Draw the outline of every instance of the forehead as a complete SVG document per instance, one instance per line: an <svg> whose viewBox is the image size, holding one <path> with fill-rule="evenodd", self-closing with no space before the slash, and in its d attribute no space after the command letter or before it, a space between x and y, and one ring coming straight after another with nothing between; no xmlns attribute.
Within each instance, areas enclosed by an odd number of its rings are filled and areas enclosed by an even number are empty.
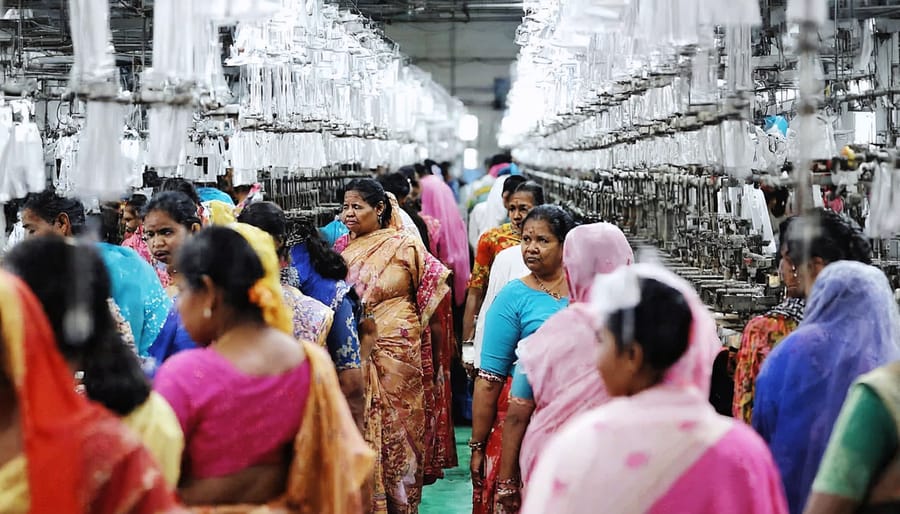
<svg viewBox="0 0 900 514"><path fill-rule="evenodd" d="M528 204L533 203L533 197L532 193L525 191L520 191L509 194L509 201L511 205L517 204L528 203Z"/></svg>
<svg viewBox="0 0 900 514"><path fill-rule="evenodd" d="M49 224L48 222L29 209L24 209L22 212L22 220L23 224L28 225L32 225Z"/></svg>
<svg viewBox="0 0 900 514"><path fill-rule="evenodd" d="M151 229L154 227L168 226L177 224L173 218L166 212L161 210L155 210L148 212L144 218L144 224L146 228Z"/></svg>
<svg viewBox="0 0 900 514"><path fill-rule="evenodd" d="M525 224L523 230L530 233L535 234L548 234L552 235L552 231L550 225L546 220L542 219L529 219Z"/></svg>
<svg viewBox="0 0 900 514"><path fill-rule="evenodd" d="M356 191L351 190L345 192L344 197L344 201L348 203L357 203L364 204L368 205L368 204L360 193Z"/></svg>

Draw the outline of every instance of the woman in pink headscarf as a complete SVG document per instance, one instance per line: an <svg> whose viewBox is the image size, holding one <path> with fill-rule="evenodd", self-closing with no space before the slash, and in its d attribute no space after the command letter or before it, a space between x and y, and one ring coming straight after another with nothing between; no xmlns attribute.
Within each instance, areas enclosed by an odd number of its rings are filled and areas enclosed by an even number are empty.
<svg viewBox="0 0 900 514"><path fill-rule="evenodd" d="M431 240L431 246L437 249L437 256L453 273L453 283L454 305L459 306L466 301L466 285L470 271L468 241L466 226L463 221L452 191L440 175L431 174L422 177L420 181L422 208L422 213L438 220L440 224L440 230L436 236L436 240Z"/></svg>
<svg viewBox="0 0 900 514"><path fill-rule="evenodd" d="M597 324L598 355L597 368L612 400L570 421L543 451L526 490L522 514L665 513L715 514L737 512L744 514L780 514L788 512L776 466L764 442L745 423L718 415L708 401L712 364L720 345L714 320L689 284L657 265L636 264L596 278L591 304Z"/></svg>
<svg viewBox="0 0 900 514"><path fill-rule="evenodd" d="M563 251L563 262L570 295L570 306L552 316L532 335L519 343L517 354L519 359L514 374L509 407L503 433L503 450L500 463L501 492L498 496L506 511L515 512L520 502L519 485L520 465L522 482L527 484L537 458L549 439L560 427L577 414L598 406L609 399L595 366L594 317L586 306L595 274L610 273L619 267L633 263L633 252L625 236L617 226L607 223L595 223L574 228L567 236Z"/></svg>

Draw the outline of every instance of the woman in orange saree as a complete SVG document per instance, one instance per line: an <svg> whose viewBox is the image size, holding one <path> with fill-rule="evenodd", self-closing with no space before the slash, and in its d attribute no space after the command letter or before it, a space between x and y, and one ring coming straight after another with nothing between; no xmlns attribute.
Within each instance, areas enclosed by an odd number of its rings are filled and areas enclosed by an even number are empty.
<svg viewBox="0 0 900 514"><path fill-rule="evenodd" d="M9 274L0 271L0 450L0 512L7 514L69 513L74 514L138 513L157 514L181 511L155 462L139 440L111 413L76 393L74 379L57 347L50 325L39 302L23 282Z"/></svg>
<svg viewBox="0 0 900 514"><path fill-rule="evenodd" d="M346 187L342 218L351 233L337 241L335 247L346 260L349 270L347 281L355 287L364 305L367 316L374 319L377 332L371 347L362 349L364 378L366 383L365 438L374 447L378 459L375 470L373 508L374 513L406 514L418 512L427 456L433 446L427 439L434 429L434 420L426 426L426 410L436 406L434 368L429 331L435 336L440 329L431 330L433 315L450 290L447 284L448 270L434 257L430 255L419 240L403 230L394 199L373 179L352 180Z"/></svg>

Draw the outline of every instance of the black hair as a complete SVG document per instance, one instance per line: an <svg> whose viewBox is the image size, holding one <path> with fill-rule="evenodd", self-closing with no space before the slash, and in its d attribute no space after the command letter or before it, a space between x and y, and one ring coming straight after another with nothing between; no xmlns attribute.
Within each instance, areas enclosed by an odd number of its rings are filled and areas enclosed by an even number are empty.
<svg viewBox="0 0 900 514"><path fill-rule="evenodd" d="M142 194L133 194L124 204L126 208L134 209L135 213L139 215L145 205L147 204L148 200L146 196Z"/></svg>
<svg viewBox="0 0 900 514"><path fill-rule="evenodd" d="M402 173L390 173L379 177L378 181L386 191L391 192L398 200L409 195L411 190L411 186L409 180Z"/></svg>
<svg viewBox="0 0 900 514"><path fill-rule="evenodd" d="M262 319L262 313L259 307L250 301L249 290L265 273L262 263L252 247L243 236L236 231L225 227L212 226L204 229L188 240L178 253L176 260L176 267L189 287L195 290L201 290L205 288L203 277L209 277L215 286L223 291L225 302L234 309Z"/></svg>
<svg viewBox="0 0 900 514"><path fill-rule="evenodd" d="M76 363L84 373L83 383L88 397L120 415L126 415L142 404L149 396L151 389L136 355L126 344L119 333L110 309L111 284L103 260L93 246L87 243L71 242L59 237L54 236L25 241L13 248L6 257L5 266L27 284L41 303L56 337L57 345L64 357ZM86 326L77 325L86 322Z"/></svg>
<svg viewBox="0 0 900 514"><path fill-rule="evenodd" d="M142 217L146 217L151 211L161 211L166 213L177 223L191 231L193 225L202 223L197 211L197 205L184 193L177 191L164 191L154 195L145 206L142 213Z"/></svg>
<svg viewBox="0 0 900 514"><path fill-rule="evenodd" d="M61 214L65 214L68 218L73 234L79 235L84 231L86 224L86 215L84 206L79 199L62 197L52 190L48 189L42 192L28 195L23 208L31 211L48 223L54 223Z"/></svg>
<svg viewBox="0 0 900 514"><path fill-rule="evenodd" d="M384 189L378 181L370 178L359 178L349 181L344 189L345 192L354 191L358 193L369 206L375 208L380 202L384 204L384 210L381 217L381 228L387 226L392 215L392 208L391 203Z"/></svg>
<svg viewBox="0 0 900 514"><path fill-rule="evenodd" d="M498 164L511 163L512 161L511 155L508 151L504 153L500 153L493 156L490 161L490 168Z"/></svg>
<svg viewBox="0 0 900 514"><path fill-rule="evenodd" d="M163 182L160 188L160 192L171 191L175 191L180 192L188 196L189 199L198 207L201 203L200 198L194 185L185 179L181 178L166 178Z"/></svg>
<svg viewBox="0 0 900 514"><path fill-rule="evenodd" d="M763 188L764 197L767 203L774 200L774 204L772 208L772 214L776 217L784 216L789 198L789 190L785 187L776 187L774 188Z"/></svg>
<svg viewBox="0 0 900 514"><path fill-rule="evenodd" d="M815 209L791 222L786 231L783 223L781 235L783 243L787 245L787 253L795 265L805 264L813 258L819 257L827 264L841 260L857 261L866 264L872 264L872 249L870 241L853 221L829 210Z"/></svg>
<svg viewBox="0 0 900 514"><path fill-rule="evenodd" d="M306 216L286 215L288 236L286 243L291 246L298 244L305 244L313 268L321 277L337 280L344 280L349 272L345 260L325 242L318 230Z"/></svg>
<svg viewBox="0 0 900 514"><path fill-rule="evenodd" d="M502 193L510 195L516 191L518 187L528 181L525 177L521 175L510 175L503 183ZM541 195L542 197L542 190Z"/></svg>
<svg viewBox="0 0 900 514"><path fill-rule="evenodd" d="M411 190L411 185L409 180L401 173L393 173L380 176L378 180L387 192L391 192L398 200L409 195ZM422 241L426 248L430 248L430 241L427 225L415 208L412 207L408 202L404 202L400 207L412 220L420 234Z"/></svg>
<svg viewBox="0 0 900 514"><path fill-rule="evenodd" d="M535 206L543 205L545 202L543 189L540 185L533 181L526 181L519 184L517 188L514 190L513 194L523 192L530 193L533 198Z"/></svg>
<svg viewBox="0 0 900 514"><path fill-rule="evenodd" d="M276 203L265 201L253 203L243 209L237 220L239 222L254 226L261 229L271 235L276 240L276 245L280 245L279 254L280 258L286 258L289 252L286 242L287 232L287 225L284 211Z"/></svg>
<svg viewBox="0 0 900 514"><path fill-rule="evenodd" d="M529 221L542 220L547 222L556 238L563 244L567 235L576 225L574 220L570 214L560 207L556 205L540 205L533 208L524 219L523 224L523 228Z"/></svg>
<svg viewBox="0 0 900 514"><path fill-rule="evenodd" d="M617 349L620 353L636 341L642 347L644 362L658 372L664 372L679 360L687 350L693 318L690 308L683 294L671 287L656 280L648 278L639 278L640 302L636 307L613 312L606 320L606 327L614 336Z"/></svg>

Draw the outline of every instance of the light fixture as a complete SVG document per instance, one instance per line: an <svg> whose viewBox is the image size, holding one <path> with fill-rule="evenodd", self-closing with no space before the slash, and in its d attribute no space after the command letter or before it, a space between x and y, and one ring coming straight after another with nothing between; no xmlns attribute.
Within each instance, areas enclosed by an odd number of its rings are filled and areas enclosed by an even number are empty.
<svg viewBox="0 0 900 514"><path fill-rule="evenodd" d="M460 140L467 142L474 141L478 138L479 122L478 117L472 114L466 114L461 117L459 122L458 133Z"/></svg>
<svg viewBox="0 0 900 514"><path fill-rule="evenodd" d="M463 157L463 168L467 170L476 169L478 166L478 150L474 148L468 148L464 150Z"/></svg>

